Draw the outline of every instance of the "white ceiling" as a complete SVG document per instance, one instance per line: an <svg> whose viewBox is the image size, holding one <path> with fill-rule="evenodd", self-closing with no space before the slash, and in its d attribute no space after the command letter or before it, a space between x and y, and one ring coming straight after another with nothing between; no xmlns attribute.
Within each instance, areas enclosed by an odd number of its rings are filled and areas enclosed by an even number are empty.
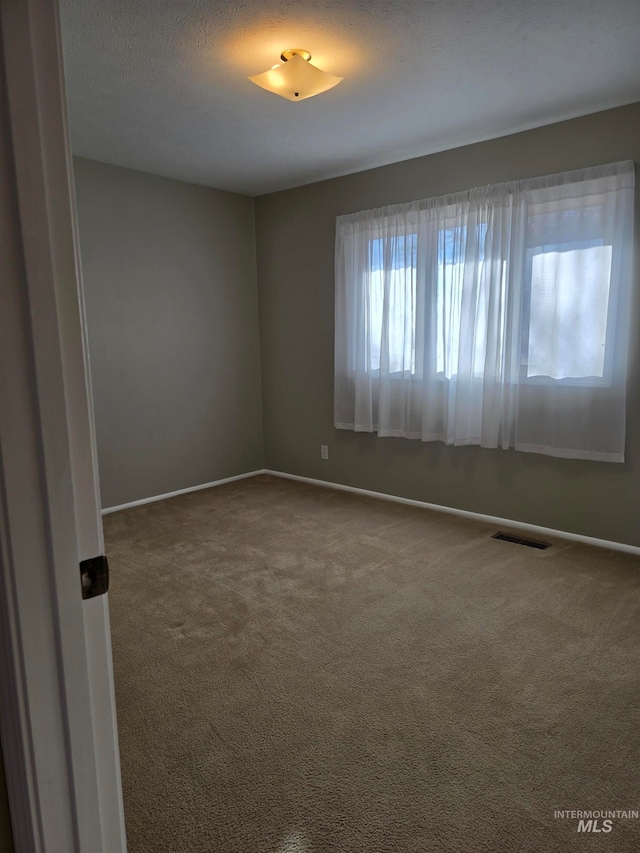
<svg viewBox="0 0 640 853"><path fill-rule="evenodd" d="M257 195L518 131L640 100L640 2L631 0L234 0L60 0L73 152L86 157L242 193ZM346 79L334 90L299 103L286 101L255 86L246 78L276 64L283 49L307 48L320 68Z"/></svg>

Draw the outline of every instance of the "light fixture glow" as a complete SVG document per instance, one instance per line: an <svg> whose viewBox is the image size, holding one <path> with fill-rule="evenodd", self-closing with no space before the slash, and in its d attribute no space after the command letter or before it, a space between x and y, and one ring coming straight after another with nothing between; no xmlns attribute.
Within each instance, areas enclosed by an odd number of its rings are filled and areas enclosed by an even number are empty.
<svg viewBox="0 0 640 853"><path fill-rule="evenodd" d="M334 87L344 79L324 72L310 63L311 55L308 51L297 49L291 49L283 52L281 58L284 64L274 66L263 73L247 78L257 85L265 89L292 101L300 101L326 91Z"/></svg>

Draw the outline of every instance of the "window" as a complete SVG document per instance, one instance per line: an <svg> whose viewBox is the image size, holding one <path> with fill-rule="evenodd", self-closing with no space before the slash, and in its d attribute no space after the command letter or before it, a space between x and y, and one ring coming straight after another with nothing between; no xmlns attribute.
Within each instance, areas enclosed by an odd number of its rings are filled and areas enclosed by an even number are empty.
<svg viewBox="0 0 640 853"><path fill-rule="evenodd" d="M526 377L533 380L573 380L588 384L605 384L611 381L614 324L610 322L615 315L608 309L616 291L612 287L612 265L615 234L610 231L605 205L596 197L585 204L553 211L536 211L529 215L527 229L529 237L525 260L525 314L522 361Z"/></svg>
<svg viewBox="0 0 640 853"><path fill-rule="evenodd" d="M553 379L604 379L612 247L603 245L601 241L597 244L554 245L541 247L527 252L528 321L525 325L526 346L523 358L527 378L546 377Z"/></svg>
<svg viewBox="0 0 640 853"><path fill-rule="evenodd" d="M376 239L369 241L367 284L369 294L371 318L369 343L371 371L379 371L381 367L381 349L383 337L383 319L386 313L388 324L388 371L393 372L401 371L406 366L411 374L415 372L416 273L417 265L417 234L410 234L389 239ZM389 304L389 309L385 313L385 298Z"/></svg>
<svg viewBox="0 0 640 853"><path fill-rule="evenodd" d="M632 163L623 163L497 186L338 218L336 242L336 304L335 425L340 428L373 431L386 435L533 451L573 457L620 461L624 458L627 320L630 290L634 173Z"/></svg>
<svg viewBox="0 0 640 853"><path fill-rule="evenodd" d="M484 261L484 242L487 230L486 223L480 223L471 233L466 226L439 229L437 247L438 270L437 289L437 348L436 369L437 375L451 379L456 375L460 357L460 343L466 242L470 237L476 242L476 256L481 265ZM478 319L479 329L473 355L473 375L478 376L482 375L484 354L482 346L486 332L486 318L481 312Z"/></svg>

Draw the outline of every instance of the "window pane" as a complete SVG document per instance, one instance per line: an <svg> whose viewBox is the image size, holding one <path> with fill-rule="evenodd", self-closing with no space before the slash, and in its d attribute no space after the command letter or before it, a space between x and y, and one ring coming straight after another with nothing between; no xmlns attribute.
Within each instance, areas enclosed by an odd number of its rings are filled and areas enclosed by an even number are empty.
<svg viewBox="0 0 640 853"><path fill-rule="evenodd" d="M487 230L487 223L481 221L472 232L474 244L468 245L469 234L466 226L458 226L438 231L438 275L436 300L437 308L437 325L436 370L450 379L458 374L461 328L463 288L466 269L472 264L475 276L481 280L485 256L484 247ZM481 374L484 362L484 344L486 337L486 317L479 308L476 341L476 350L474 354L474 374ZM467 256L470 250L473 260Z"/></svg>
<svg viewBox="0 0 640 853"><path fill-rule="evenodd" d="M531 295L528 340L527 377L546 376L554 379L604 377L606 340L611 268L611 246L585 245L562 250L557 247L542 247L531 255Z"/></svg>
<svg viewBox="0 0 640 853"><path fill-rule="evenodd" d="M369 241L369 353L371 370L380 370L382 346L386 320L388 368L389 372L415 372L416 287L417 234L411 234Z"/></svg>
<svg viewBox="0 0 640 853"><path fill-rule="evenodd" d="M460 328L464 266L464 245L466 241L466 227L456 227L451 229L441 229L438 233L437 334L436 371L450 378L457 372L460 340Z"/></svg>

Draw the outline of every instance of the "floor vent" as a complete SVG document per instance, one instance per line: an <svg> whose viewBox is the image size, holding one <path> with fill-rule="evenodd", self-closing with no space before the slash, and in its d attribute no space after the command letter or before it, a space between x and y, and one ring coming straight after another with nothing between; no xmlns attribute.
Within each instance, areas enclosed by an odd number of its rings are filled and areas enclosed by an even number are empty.
<svg viewBox="0 0 640 853"><path fill-rule="evenodd" d="M525 539L509 534L498 532L491 537L491 538L516 544L522 545L540 550L544 550L550 547L551 543L548 543L529 539Z"/></svg>

